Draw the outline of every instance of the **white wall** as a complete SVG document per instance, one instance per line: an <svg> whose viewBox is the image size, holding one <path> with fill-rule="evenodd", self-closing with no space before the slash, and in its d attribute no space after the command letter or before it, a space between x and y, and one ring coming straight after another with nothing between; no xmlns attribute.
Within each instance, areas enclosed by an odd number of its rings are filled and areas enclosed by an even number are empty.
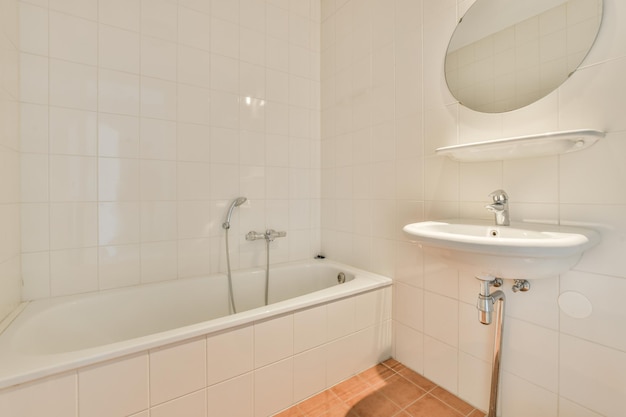
<svg viewBox="0 0 626 417"><path fill-rule="evenodd" d="M0 7L0 321L20 302L21 283L20 278L19 195L19 61L18 6L17 0L0 0Z"/></svg>
<svg viewBox="0 0 626 417"><path fill-rule="evenodd" d="M480 408L487 407L493 327L479 325L475 308L478 282L446 264L432 252L422 250L400 233L403 224L421 220L453 217L492 218L484 209L490 192L501 187L509 193L513 220L577 223L598 229L602 234L602 244L588 252L572 272L534 283L530 293L513 294L507 282L507 307L502 386L502 414L506 416L621 416L626 392L626 334L623 330L626 309L622 300L626 294L626 192L626 121L623 110L626 103L626 24L626 4L618 0L605 0L605 18L597 43L579 71L559 89L538 102L522 109L502 114L481 114L460 106L448 92L443 75L444 53L456 22L473 1L437 0L331 0L322 2L322 246L327 255L372 271L394 276L395 358ZM489 163L456 163L433 154L436 147L505 137L579 128L605 129L607 136L588 150L567 155ZM557 302L559 294L570 289L584 295L593 305L592 316L576 320L560 312Z"/></svg>
<svg viewBox="0 0 626 417"><path fill-rule="evenodd" d="M478 327L474 306L477 283L411 244L400 231L403 224L428 218L464 217L489 218L483 207L491 190L502 187L510 193L513 219L588 223L603 231L603 241L570 273L534 284L531 293L509 295L503 385L503 408L507 416L538 414L544 416L619 415L626 384L626 344L622 325L626 312L620 298L626 291L625 239L626 177L623 161L626 125L623 113L626 85L622 77L626 64L626 9L620 0L606 0L605 21L596 47L581 69L557 91L527 108L500 115L477 114L458 105L447 91L443 77L443 54L457 19L471 3L452 0L322 0L322 122L318 123L318 17L314 1L242 1L240 10L229 0L213 0L208 11L200 1L80 1L20 1L21 61L22 231L24 298L37 298L206 273L223 268L220 224L229 199L244 193L252 202L235 215L242 221L233 234L268 226L289 231L288 239L277 244L275 261L307 257L318 250L318 160L321 164L322 247L327 255L396 278L395 321L395 357L477 406L485 407L492 328ZM584 152L558 157L463 165L434 156L434 149L443 145L572 128L606 129L608 137ZM574 320L560 313L556 300L560 291L578 290L593 302L595 312L586 320ZM262 262L262 249L241 241L234 265L242 267ZM3 118L17 121L15 78L2 89ZM18 251L8 250L10 260L8 270L19 270ZM8 229L16 228L18 213L0 217ZM15 212L16 191L10 191L3 209ZM5 146L5 156L15 160L18 145ZM9 248L20 241L17 236L8 240ZM0 185L15 190L15 180ZM0 3L11 10L14 0ZM20 280L9 279L10 289Z"/></svg>
<svg viewBox="0 0 626 417"><path fill-rule="evenodd" d="M277 239L272 248L272 263L309 258L319 251L319 2L306 0L179 1L171 0L44 1L22 0L20 4L22 115L22 235L24 299L34 299L206 274L225 270L222 222L231 199L243 194L249 201L234 213L231 235L233 269L262 265L265 261L264 242L248 243L242 238L247 231L271 228L288 231L286 239Z"/></svg>

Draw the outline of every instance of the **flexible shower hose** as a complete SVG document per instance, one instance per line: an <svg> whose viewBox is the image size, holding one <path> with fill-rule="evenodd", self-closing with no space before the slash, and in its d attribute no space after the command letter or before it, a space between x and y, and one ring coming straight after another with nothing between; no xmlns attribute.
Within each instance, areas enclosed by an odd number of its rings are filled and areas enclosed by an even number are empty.
<svg viewBox="0 0 626 417"><path fill-rule="evenodd" d="M269 272L270 258L270 240L265 238L266 242L266 257L265 290L265 303L266 307L268 305L269 287L269 276L270 270Z"/></svg>
<svg viewBox="0 0 626 417"><path fill-rule="evenodd" d="M234 300L233 290L232 283L231 269L229 251L228 228L226 228L225 231L226 255L227 266L228 284L230 304L233 314L237 312Z"/></svg>

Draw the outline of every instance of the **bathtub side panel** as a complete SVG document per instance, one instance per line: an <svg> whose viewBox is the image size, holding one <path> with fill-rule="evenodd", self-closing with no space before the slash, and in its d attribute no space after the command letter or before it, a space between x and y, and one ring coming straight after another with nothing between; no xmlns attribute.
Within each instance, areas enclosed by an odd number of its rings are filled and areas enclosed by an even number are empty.
<svg viewBox="0 0 626 417"><path fill-rule="evenodd" d="M79 371L78 402L80 410L80 417L105 417L130 415L146 409L149 405L149 359L148 352L80 370Z"/></svg>
<svg viewBox="0 0 626 417"><path fill-rule="evenodd" d="M41 416L78 417L77 402L78 383L76 371L72 373L51 377L25 385L0 391L0 416L20 417Z"/></svg>
<svg viewBox="0 0 626 417"><path fill-rule="evenodd" d="M250 372L254 369L254 330L252 325L251 325L212 335L207 336L207 385L210 386Z"/></svg>
<svg viewBox="0 0 626 417"><path fill-rule="evenodd" d="M266 417L336 384L390 357L391 351L391 286L382 279L346 267L346 271L356 276L350 282L273 305L195 325L192 330L174 329L175 335L161 334L161 339L115 354L114 350L87 362L77 351L78 368L63 375L67 378L53 384L54 377L36 380L0 390L0 415L54 415L73 417L92 417L120 415L157 415L173 410L201 409L199 399L206 398L207 412L229 409L244 387L245 395L239 403L241 417ZM166 291L171 300L180 299L178 304L190 299L168 287L154 288L159 292ZM192 286L194 295L211 290L187 281L183 286ZM48 353L49 357L69 358L73 352ZM40 413L31 411L38 404L56 413ZM40 352L36 360L46 359L46 352ZM40 374L35 378L44 378L46 374Z"/></svg>
<svg viewBox="0 0 626 417"><path fill-rule="evenodd" d="M169 347L150 350L150 402L152 406L187 395L202 389L206 387L206 337L201 339L179 344Z"/></svg>
<svg viewBox="0 0 626 417"><path fill-rule="evenodd" d="M198 398L207 398L207 415L236 406L240 417L265 417L273 414L332 386L390 357L391 347L391 330L389 310L390 288L386 287L349 298L347 305L345 299L315 306L206 336L87 367L65 376L37 381L0 391L0 415L22 416L47 415L77 417L76 404L81 408L81 417L95 417L117 415L159 415L167 410L181 410L199 406ZM336 318L325 313L329 311L343 311L349 304L352 324L339 335L319 331L322 327L328 328ZM254 334L264 334L262 350L266 353L272 350L283 351L285 343L290 346L287 353L274 357L264 356L264 360L254 362L261 352L255 352ZM159 381L152 380L151 366L159 366ZM181 374L181 368L171 364L183 364L190 361L188 372ZM45 411L58 410L52 413L34 412L29 407L44 407ZM283 331L286 323L298 329L285 335ZM275 345L271 346L272 332L276 332ZM311 338L303 338L307 333L316 335ZM196 364L200 371L195 373Z"/></svg>

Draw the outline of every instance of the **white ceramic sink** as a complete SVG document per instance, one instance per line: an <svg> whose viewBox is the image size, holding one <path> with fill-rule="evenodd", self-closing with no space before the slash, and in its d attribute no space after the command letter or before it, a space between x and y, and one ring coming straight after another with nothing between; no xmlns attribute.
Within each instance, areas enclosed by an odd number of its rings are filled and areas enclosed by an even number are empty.
<svg viewBox="0 0 626 417"><path fill-rule="evenodd" d="M597 244L600 239L599 234L592 230L573 227L527 223L518 223L512 222L510 226L495 226L492 222L473 220L447 220L415 223L406 225L403 230L415 240L426 246L439 248L442 255L462 269L468 270L476 275L490 275L495 277L521 279L535 279L553 277L572 268L579 260L583 252Z"/></svg>

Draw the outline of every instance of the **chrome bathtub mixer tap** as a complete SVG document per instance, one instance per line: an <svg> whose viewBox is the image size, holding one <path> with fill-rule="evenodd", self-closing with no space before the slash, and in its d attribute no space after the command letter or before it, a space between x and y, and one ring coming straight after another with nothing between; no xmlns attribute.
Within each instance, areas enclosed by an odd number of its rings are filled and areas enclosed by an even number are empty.
<svg viewBox="0 0 626 417"><path fill-rule="evenodd" d="M261 239L265 239L266 243L266 255L265 288L265 305L268 305L269 297L269 278L270 256L270 243L274 241L277 237L286 237L286 231L277 231L273 229L267 229L264 233L254 232L256 231L251 231L246 234L246 241L253 241Z"/></svg>
<svg viewBox="0 0 626 417"><path fill-rule="evenodd" d="M278 232L273 229L267 229L264 233L254 232L256 231L251 231L246 234L246 240L251 241L262 239L266 239L266 241L270 242L274 241L276 237L286 237L286 232L282 231Z"/></svg>

